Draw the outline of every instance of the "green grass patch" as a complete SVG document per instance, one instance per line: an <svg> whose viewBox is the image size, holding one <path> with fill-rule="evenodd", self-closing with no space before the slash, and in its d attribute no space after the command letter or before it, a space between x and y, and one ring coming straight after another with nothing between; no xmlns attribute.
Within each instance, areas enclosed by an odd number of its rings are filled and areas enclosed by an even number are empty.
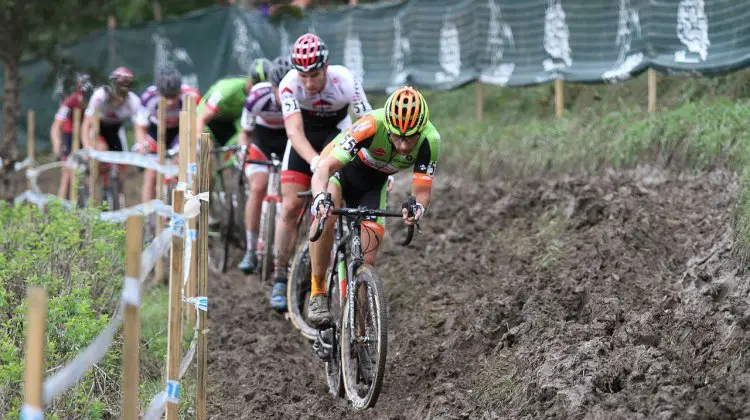
<svg viewBox="0 0 750 420"><path fill-rule="evenodd" d="M32 206L12 206L0 201L0 411L5 419L18 418L23 399L24 351L26 314L26 290L30 284L44 287L48 295L48 311L46 329L45 376L49 376L81 352L108 324L119 300L124 274L125 235L121 225L101 222L96 211L72 212L53 202L44 214ZM110 350L100 362L86 373L80 382L45 408L45 417L52 419L94 419L119 417L122 403L122 335L118 334ZM167 338L168 298L166 286L160 285L145 292L141 315L142 330L141 361L141 401L147 404L154 395L163 388ZM183 388L181 407L192 406L193 400L189 381ZM192 335L192 329L187 327L186 346Z"/></svg>

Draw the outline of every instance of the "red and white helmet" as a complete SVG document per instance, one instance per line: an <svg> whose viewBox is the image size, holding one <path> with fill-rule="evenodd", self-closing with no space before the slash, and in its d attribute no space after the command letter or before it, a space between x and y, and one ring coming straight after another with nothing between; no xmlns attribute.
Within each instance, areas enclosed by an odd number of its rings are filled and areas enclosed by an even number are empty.
<svg viewBox="0 0 750 420"><path fill-rule="evenodd" d="M301 72L307 72L321 68L328 62L328 50L325 44L317 35L310 33L306 33L298 38L293 45L291 56L291 60L294 67Z"/></svg>

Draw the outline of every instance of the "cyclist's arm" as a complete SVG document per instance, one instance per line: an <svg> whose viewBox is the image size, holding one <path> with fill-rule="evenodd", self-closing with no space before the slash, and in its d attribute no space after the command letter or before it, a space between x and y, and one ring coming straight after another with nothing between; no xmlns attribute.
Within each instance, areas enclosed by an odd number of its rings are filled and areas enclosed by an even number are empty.
<svg viewBox="0 0 750 420"><path fill-rule="evenodd" d="M331 151L334 147L332 141L324 150L321 155L321 159L316 168L311 181L311 189L314 198L318 193L327 191L328 187L328 181L331 176L343 168L349 162L343 162L331 154Z"/></svg>
<svg viewBox="0 0 750 420"><path fill-rule="evenodd" d="M205 106L199 114L196 119L196 133L199 138L202 132L203 132L209 121L211 121L217 112L212 110Z"/></svg>
<svg viewBox="0 0 750 420"><path fill-rule="evenodd" d="M199 103L198 109L200 110L196 119L196 135L199 137L209 123L219 111L220 107L220 103L224 96L222 92L218 89L206 97L202 98L202 108Z"/></svg>
<svg viewBox="0 0 750 420"><path fill-rule="evenodd" d="M50 128L50 137L52 141L53 149L53 153L55 156L59 156L62 142L61 137L61 128L63 122L57 119L56 118Z"/></svg>
<svg viewBox="0 0 750 420"><path fill-rule="evenodd" d="M240 119L240 124L242 129L238 140L238 145L250 146L251 144L252 132L254 131L255 123L255 114L246 105L243 109Z"/></svg>
<svg viewBox="0 0 750 420"><path fill-rule="evenodd" d="M80 136L82 143L83 148L95 148L95 142L94 144L95 139L90 138L92 133L93 123L93 119L90 115L86 115L83 120L81 127Z"/></svg>
<svg viewBox="0 0 750 420"><path fill-rule="evenodd" d="M93 124L93 116L98 110L101 114L101 106L107 99L107 94L103 88L99 88L94 92L84 113L84 118L81 127L80 137L84 148L90 147L91 148L95 148L97 139L91 139Z"/></svg>
<svg viewBox="0 0 750 420"><path fill-rule="evenodd" d="M139 107L135 116L132 120L134 130L135 138L136 143L141 145L145 147L147 143L147 128L149 124L149 118L151 111L147 104L141 104Z"/></svg>
<svg viewBox="0 0 750 420"><path fill-rule="evenodd" d="M311 145L304 132L303 123L301 113L298 112L291 115L284 120L285 128L290 142L295 151L310 164L315 157L319 155Z"/></svg>
<svg viewBox="0 0 750 420"><path fill-rule="evenodd" d="M440 138L438 133L435 131L429 134L430 138L424 140L419 149L415 161L412 182L412 194L416 199L417 203L421 204L426 211L431 201L432 184L440 152Z"/></svg>

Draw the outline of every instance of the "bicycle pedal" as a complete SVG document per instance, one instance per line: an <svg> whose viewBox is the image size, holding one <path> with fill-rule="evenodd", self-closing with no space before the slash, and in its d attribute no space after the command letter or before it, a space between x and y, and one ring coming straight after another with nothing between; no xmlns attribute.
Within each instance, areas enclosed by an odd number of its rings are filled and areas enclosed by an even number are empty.
<svg viewBox="0 0 750 420"><path fill-rule="evenodd" d="M331 359L333 349L332 342L330 335L332 334L332 329L327 329L329 330L319 331L313 343L313 352L320 358L325 361L327 361Z"/></svg>

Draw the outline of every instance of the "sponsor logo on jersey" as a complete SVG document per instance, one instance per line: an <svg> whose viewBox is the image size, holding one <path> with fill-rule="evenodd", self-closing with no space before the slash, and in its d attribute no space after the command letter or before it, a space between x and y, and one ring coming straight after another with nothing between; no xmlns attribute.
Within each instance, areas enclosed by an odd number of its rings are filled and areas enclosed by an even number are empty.
<svg viewBox="0 0 750 420"><path fill-rule="evenodd" d="M385 156L386 151L382 148L377 148L373 150L372 153L374 156L381 157Z"/></svg>
<svg viewBox="0 0 750 420"><path fill-rule="evenodd" d="M285 87L282 91L281 93L283 94L286 93L293 94L293 92L289 87Z"/></svg>
<svg viewBox="0 0 750 420"><path fill-rule="evenodd" d="M365 121L359 124L358 124L352 128L352 132L357 132L365 130L371 127L371 125L370 121ZM381 150L383 149L378 149Z"/></svg>
<svg viewBox="0 0 750 420"><path fill-rule="evenodd" d="M313 102L312 105L315 107L329 107L333 105L332 102L322 98L318 100Z"/></svg>

